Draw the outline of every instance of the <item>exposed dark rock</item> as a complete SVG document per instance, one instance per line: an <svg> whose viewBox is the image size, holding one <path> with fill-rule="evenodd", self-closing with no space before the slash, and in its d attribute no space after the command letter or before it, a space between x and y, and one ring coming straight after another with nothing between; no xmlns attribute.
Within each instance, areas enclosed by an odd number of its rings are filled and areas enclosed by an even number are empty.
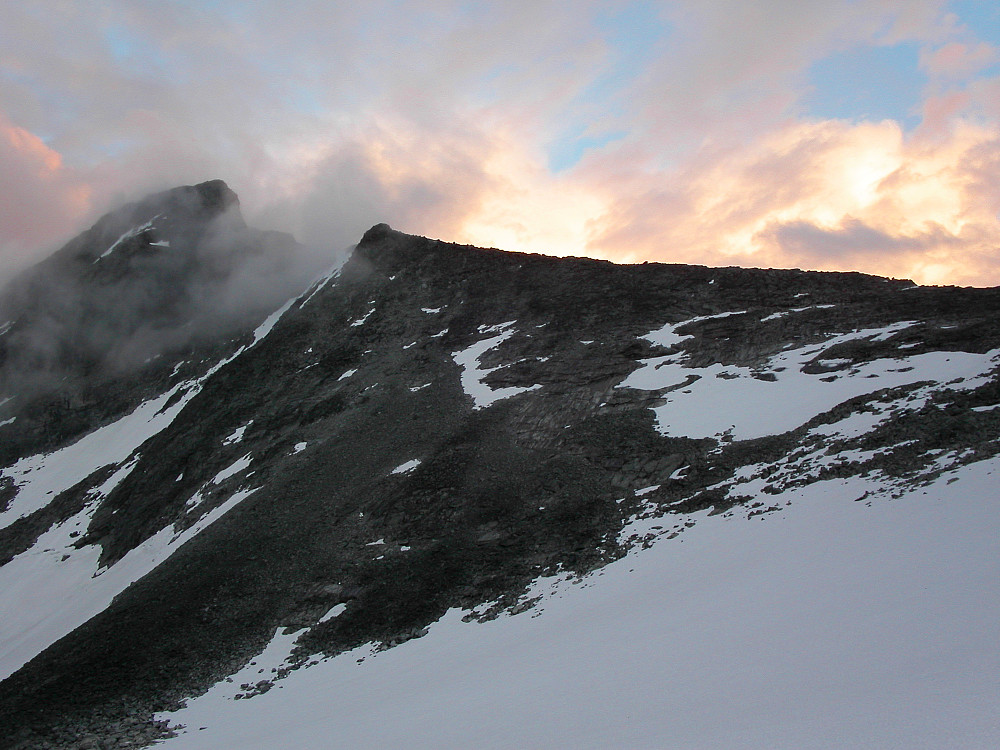
<svg viewBox="0 0 1000 750"><path fill-rule="evenodd" d="M852 399L786 433L753 439L668 437L656 429L651 408L693 386L700 374L657 392L617 387L643 360L674 355L691 367L721 364L753 368L753 378L775 382L765 364L788 347L823 342L832 334L919 320L887 337L856 340L823 350L803 371L836 377L875 359L930 351L983 352L1000 347L1000 294L995 290L913 288L913 283L854 274L662 265L620 266L593 260L508 253L407 236L381 223L367 232L337 279L298 298L269 335L200 382L171 424L143 444L135 467L99 504L77 546L100 545L102 565L112 565L162 528L188 529L239 490L256 490L115 599L107 609L51 647L3 683L0 711L4 747L72 747L90 739L140 747L168 730L150 718L232 674L260 652L278 628L302 628L293 667L370 642L387 648L419 636L451 607L465 607L473 620L531 608L526 588L539 576L561 571L583 574L619 557L630 547L683 533L693 511L725 512L745 503L753 516L775 511L784 488L873 470L909 482L929 471L936 451L966 451L964 461L995 454L1000 411L972 411L1000 400L995 379L969 391L943 393L856 438L825 437L810 431L859 411L887 408L916 388L886 389ZM180 382L193 381L251 339L245 325L236 333L168 350L131 391L125 374L90 392L86 383L70 401L18 411L32 428L3 465L41 445L57 446ZM107 467L0 533L0 554L18 554L44 528L80 512L88 493L117 467ZM533 389L480 410L465 390L457 354L491 337L501 338L477 360L487 387ZM156 209L134 205L127 221L106 219L62 254L93 266L98 247ZM215 182L177 194L210 217L233 207L234 196ZM865 460L814 465L806 457L824 449L884 450ZM722 313L740 314L691 321L676 331L688 337L666 349L642 337L658 327ZM121 258L128 274L157 240L137 233ZM766 482L762 498L741 494L739 470L754 465ZM629 519L665 518L634 538L619 538ZM243 700L269 690L279 675L243 686ZM337 604L347 605L336 618L320 621ZM225 476L244 455L250 464ZM226 257L211 272L229 273ZM102 403L117 387L127 394Z"/></svg>

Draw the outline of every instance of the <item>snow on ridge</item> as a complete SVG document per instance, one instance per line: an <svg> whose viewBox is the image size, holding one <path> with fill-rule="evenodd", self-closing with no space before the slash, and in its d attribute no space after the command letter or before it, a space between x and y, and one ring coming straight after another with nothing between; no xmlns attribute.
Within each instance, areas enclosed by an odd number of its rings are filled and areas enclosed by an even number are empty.
<svg viewBox="0 0 1000 750"><path fill-rule="evenodd" d="M317 278L313 280L302 295L305 299L299 304L299 309L308 304L313 297L329 284L329 282L339 276L343 265L343 261L338 261L326 271L320 274Z"/></svg>
<svg viewBox="0 0 1000 750"><path fill-rule="evenodd" d="M73 443L49 453L26 457L0 470L0 476L12 477L19 491L5 512L0 512L0 530L19 518L46 506L54 497L102 467L123 462L144 442L168 427L188 402L198 394L206 381L217 372L263 340L281 317L295 301L294 297L269 316L254 332L254 340L213 365L200 377L178 383L162 394L140 404L131 413L80 438ZM179 392L181 397L170 403Z"/></svg>
<svg viewBox="0 0 1000 750"><path fill-rule="evenodd" d="M94 261L95 264L100 260L108 256L112 253L124 242L131 238L139 235L143 232L154 227L155 220L162 217L162 214L154 217L142 225L138 225L131 228L125 232Z"/></svg>
<svg viewBox="0 0 1000 750"><path fill-rule="evenodd" d="M464 392L473 399L476 410L488 407L498 401L526 392L539 389L541 385L536 385L525 387L516 386L493 388L484 382L489 374L503 367L499 366L485 369L480 367L479 359L482 355L498 346L516 332L512 327L517 321L509 321L491 326L483 325L478 327L481 333L498 333L498 335L480 341L462 350L452 353L453 360L462 367L461 382Z"/></svg>
<svg viewBox="0 0 1000 750"><path fill-rule="evenodd" d="M297 298L292 298L266 318L254 331L254 340L247 348L252 347L268 336L268 335L280 319L292 306L297 300ZM245 350L241 348L233 358L241 353Z"/></svg>
<svg viewBox="0 0 1000 750"><path fill-rule="evenodd" d="M91 494L91 500L81 513L43 533L34 545L0 567L0 679L5 678L29 659L107 607L113 597L168 558L178 548L260 488L242 489L197 520L194 525L179 534L169 525L138 545L110 568L98 569L100 549L93 545L77 549L70 534L85 528L98 504L138 463L138 447L168 427L209 378L267 337L283 314L304 295L299 295L278 308L255 329L252 341L216 363L198 377L178 383L165 392L142 403L130 413L50 453L26 457L0 470L0 475L12 478L19 492L0 516L0 529L49 504L60 493L105 466L118 465L116 472ZM215 476L219 482L247 467L249 454Z"/></svg>
<svg viewBox="0 0 1000 750"><path fill-rule="evenodd" d="M882 328L864 329L834 336L821 343L786 350L771 358L762 369L775 377L773 381L754 377L755 371L745 367L717 364L699 368L685 367L676 354L641 360L641 365L616 387L664 392L665 404L653 408L657 428L662 434L696 438L717 437L730 430L733 437L740 440L787 432L846 400L885 388L911 385L928 379L950 388L963 389L975 388L996 364L1000 349L982 354L960 352L929 352L905 357L885 358L858 364L829 382L823 381L824 374L806 374L801 369L813 359L822 361L822 352L844 342L860 339L884 340L914 323L904 320ZM667 333L667 337L676 336L672 329L684 324L675 324ZM732 404L733 408L720 409L718 404Z"/></svg>
<svg viewBox="0 0 1000 750"><path fill-rule="evenodd" d="M38 454L23 458L0 471L0 476L10 477L19 490L6 511L0 513L0 528L5 528L18 519L48 505L57 495L104 466L122 463L144 442L167 427L198 389L190 381L179 384L157 397L142 403L129 414L82 437L74 443L47 454ZM167 407L172 397L185 388L189 390L172 405Z"/></svg>
<svg viewBox="0 0 1000 750"><path fill-rule="evenodd" d="M6 321L0 325L0 336L6 334L11 328L14 325L14 321Z"/></svg>

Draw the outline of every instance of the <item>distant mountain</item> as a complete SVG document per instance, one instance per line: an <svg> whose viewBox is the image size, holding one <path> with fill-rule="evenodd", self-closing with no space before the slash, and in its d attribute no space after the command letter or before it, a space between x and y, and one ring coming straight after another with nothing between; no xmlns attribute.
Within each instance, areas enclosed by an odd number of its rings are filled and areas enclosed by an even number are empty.
<svg viewBox="0 0 1000 750"><path fill-rule="evenodd" d="M866 614L845 591L859 577L850 560L880 544L862 534L839 552L817 548L827 538L811 521L834 524L845 503L864 521L912 546L927 493L986 525L999 516L989 474L1000 461L1000 290L927 287L859 274L601 262L481 249L401 234L382 224L368 231L350 255L307 284L292 238L246 228L232 190L214 182L162 193L109 215L7 291L0 339L0 709L0 747L140 747L176 732L176 747L330 747L308 680L316 680L345 745L468 746L477 734L454 727L393 735L394 705L342 665L385 664L378 684L403 684L436 658L451 671L421 678L429 696L458 702L463 638L480 639L473 655L497 646L519 670L475 682L475 691L506 691L523 679L538 713L514 720L516 701L469 705L470 722L503 724L482 746L710 746L713 740L696 732L675 745L660 720L629 720L627 704L584 733L607 692L579 693L579 661L600 663L612 697L626 689L600 655L621 652L623 638L639 639L646 663L670 665L681 630L653 644L633 624L708 616L697 591L718 602L713 621L698 624L732 642L740 630L727 620L753 592L727 588L727 579L765 587L761 557L735 552L766 537L787 569L809 570L843 625L866 633ZM623 567L669 578L684 539L701 539L700 565L671 590L631 585ZM983 576L990 543L964 528L952 530L957 575ZM915 708L872 734L845 734L867 745L899 737L928 709ZM952 633L987 665L999 655L992 639L970 635L958 610ZM818 728L844 720L836 705L787 695ZM919 606L942 607L949 594L886 572ZM649 694L684 693L686 677L664 668L641 679ZM838 742L777 729L751 746L826 746ZM968 622L1000 610L996 587L961 599ZM995 715L1000 697L968 683L968 715ZM641 597L615 613L586 611L617 589ZM553 717L553 690L577 694L566 728ZM761 639L814 632L782 625L779 611ZM536 633L545 649L504 640L504 632ZM910 665L896 671L894 685L927 678ZM240 722L254 723L260 744L238 739ZM799 520L796 534L773 536L784 518ZM532 671L550 653L556 678ZM920 622L894 622L904 643ZM961 668L943 655L934 668L964 675ZM352 725L352 718L382 716L385 726ZM809 579L794 578L782 591L809 591ZM354 686L361 697L351 710L338 708ZM565 612L561 627L547 626L550 609ZM400 712L398 728L423 724ZM932 569L919 558L910 571Z"/></svg>

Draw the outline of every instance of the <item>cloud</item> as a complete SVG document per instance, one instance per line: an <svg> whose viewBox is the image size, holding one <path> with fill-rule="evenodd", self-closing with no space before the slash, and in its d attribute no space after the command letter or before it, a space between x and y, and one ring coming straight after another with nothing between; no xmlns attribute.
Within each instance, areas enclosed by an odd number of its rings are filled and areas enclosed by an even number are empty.
<svg viewBox="0 0 1000 750"><path fill-rule="evenodd" d="M924 53L920 63L930 74L940 78L961 79L978 72L1000 59L1000 54L996 48L986 42L981 42L969 44L955 41Z"/></svg>
<svg viewBox="0 0 1000 750"><path fill-rule="evenodd" d="M341 249L376 221L450 240L564 254L589 254L625 261L655 260L855 268L931 280L1000 282L995 265L997 194L989 178L1000 116L1000 79L986 75L997 54L940 1L860 0L849 3L804 3L796 1L678 0L667 2L516 0L500 3L436 0L350 4L303 0L293 5L110 0L99 7L14 2L0 6L0 28L15 29L0 52L0 106L13 126L45 137L35 140L62 160L46 174L44 157L19 150L15 157L39 187L18 197L12 184L0 186L0 205L19 206L19 217L61 212L79 229L101 212L145 192L222 177L237 190L250 223L292 231L307 245ZM839 52L902 43L919 46L922 70L931 80L920 104L921 125L910 133L895 122L820 119L809 114L810 66ZM548 163L560 143L583 133L591 144L578 162L554 175ZM3 242L23 248L42 241L30 218L10 225ZM86 203L65 202L74 187L87 191ZM644 54L632 54L640 30Z"/></svg>
<svg viewBox="0 0 1000 750"><path fill-rule="evenodd" d="M966 124L953 128L947 138L932 140L908 139L894 122L853 124L828 120L814 123L792 123L744 147L702 153L675 173L643 174L619 190L603 215L592 223L591 249L605 256L628 260L644 258L669 261L858 270L913 278L924 283L1000 283L997 253L1000 243L1000 196L989 175L1000 159L1000 135L996 130Z"/></svg>
<svg viewBox="0 0 1000 750"><path fill-rule="evenodd" d="M0 283L29 263L38 261L46 248L69 234L89 209L90 188L64 166L60 154L45 145L40 138L13 123L0 112L0 174L8 187L0 201L0 246L4 263L0 270Z"/></svg>

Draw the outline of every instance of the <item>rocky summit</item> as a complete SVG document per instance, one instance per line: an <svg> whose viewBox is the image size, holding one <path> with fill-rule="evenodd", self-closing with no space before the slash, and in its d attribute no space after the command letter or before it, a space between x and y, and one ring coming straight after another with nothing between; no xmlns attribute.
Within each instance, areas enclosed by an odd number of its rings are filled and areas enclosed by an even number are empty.
<svg viewBox="0 0 1000 750"><path fill-rule="evenodd" d="M766 521L803 514L820 488L870 514L997 463L1000 441L1000 290L932 287L858 274L604 262L484 249L407 235L380 224L309 283L293 238L246 228L234 193L220 181L165 192L110 214L6 291L0 323L0 746L7 748L122 748L196 740L200 727L185 723L184 705L229 686L228 702L270 707L273 694L335 663L409 653L457 615L464 634L534 617L544 623L545 582L589 582L696 537L699 527L727 521L754 535ZM280 644L284 650L267 671L249 669ZM318 746L288 735L261 746ZM643 736L640 745L671 746L665 737ZM673 605L650 591L646 598L664 611ZM333 683L329 701L353 687ZM663 648L682 645L663 632ZM721 546L703 559L727 558ZM541 744L567 744L565 733Z"/></svg>

